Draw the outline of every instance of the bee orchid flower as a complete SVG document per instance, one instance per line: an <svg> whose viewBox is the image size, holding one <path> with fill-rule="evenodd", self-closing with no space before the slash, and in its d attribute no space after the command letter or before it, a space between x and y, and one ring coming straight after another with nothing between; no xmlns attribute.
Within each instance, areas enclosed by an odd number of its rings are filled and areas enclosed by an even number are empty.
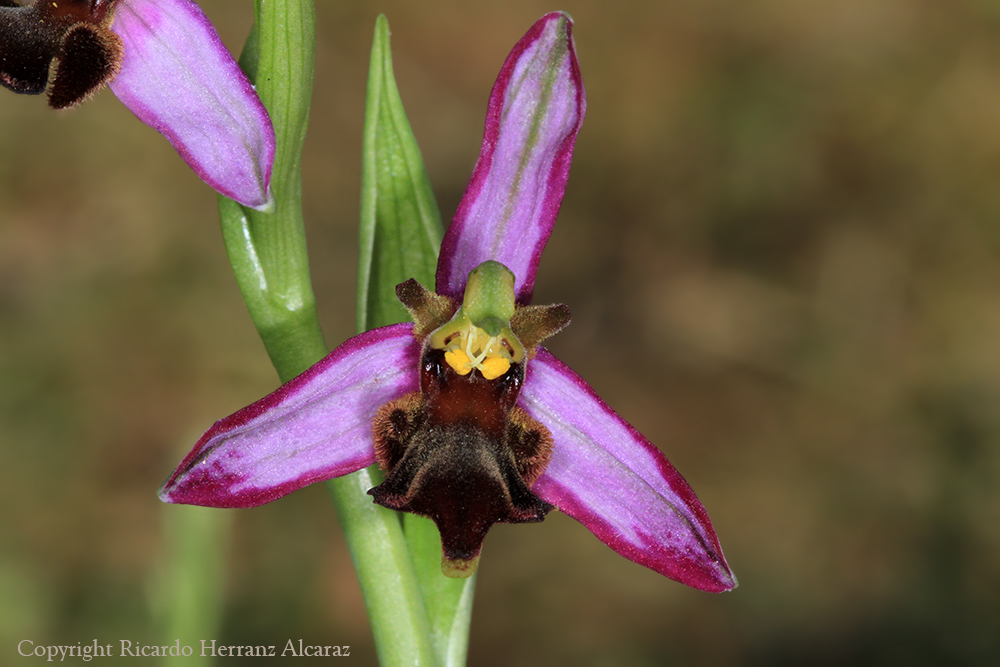
<svg viewBox="0 0 1000 667"><path fill-rule="evenodd" d="M266 211L271 204L269 185L275 152L275 136L271 121L251 84L222 43L212 24L194 1L186 0L36 0L28 4L0 0L0 83L17 93L40 94L48 90L50 106L57 109L72 107L89 98L105 84L141 120L164 135L190 167L213 189L249 207Z"/></svg>
<svg viewBox="0 0 1000 667"><path fill-rule="evenodd" d="M520 41L505 62L490 97L482 149L469 186L443 242L434 293L410 279L396 293L415 321L368 331L345 342L323 360L270 395L213 425L169 478L159 493L164 502L224 507L250 507L270 502L305 485L343 475L377 462L386 472L383 482L369 491L377 504L430 517L441 532L444 574L465 577L475 569L485 534L494 523L538 522L554 507L577 520L618 553L671 578L705 591L726 591L736 585L705 510L683 478L656 447L606 405L586 382L539 344L570 322L567 307L529 305L539 259L553 226L565 189L574 143L584 115L585 98L567 14L555 13L542 17Z"/></svg>

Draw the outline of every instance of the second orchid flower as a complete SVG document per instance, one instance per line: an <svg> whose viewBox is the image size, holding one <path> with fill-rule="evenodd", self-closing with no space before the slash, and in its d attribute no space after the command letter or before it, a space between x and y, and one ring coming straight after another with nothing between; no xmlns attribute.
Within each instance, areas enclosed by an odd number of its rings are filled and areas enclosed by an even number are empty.
<svg viewBox="0 0 1000 667"><path fill-rule="evenodd" d="M250 83L219 38L213 26L196 3L190 0L61 0L57 2L39 0L23 6L10 0L0 0L0 83L18 93L39 94L48 90L50 105L58 109L75 106L107 83L118 98L142 121L164 135L190 167L212 188L250 208L266 211L271 205L269 186L275 151L275 135L269 116Z"/></svg>

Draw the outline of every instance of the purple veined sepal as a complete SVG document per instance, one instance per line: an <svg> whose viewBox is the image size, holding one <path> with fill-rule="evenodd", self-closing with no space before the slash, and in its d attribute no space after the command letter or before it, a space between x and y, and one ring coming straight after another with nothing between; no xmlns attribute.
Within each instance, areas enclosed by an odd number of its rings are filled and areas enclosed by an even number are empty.
<svg viewBox="0 0 1000 667"><path fill-rule="evenodd" d="M385 403L418 387L417 369L421 346L414 337L412 324L399 324L373 330L351 338L315 365L268 396L222 420L207 431L162 487L160 497L164 502L217 507L252 507L267 503L307 485L354 472L373 463L372 420L376 411Z"/></svg>
<svg viewBox="0 0 1000 667"><path fill-rule="evenodd" d="M275 152L275 134L270 118L253 87L221 41L213 26L196 3L190 0L119 0L111 28L121 39L124 45L120 72L109 84L113 92L138 118L164 135L190 167L212 188L246 206L259 210L267 210L273 206L269 187Z"/></svg>
<svg viewBox="0 0 1000 667"><path fill-rule="evenodd" d="M517 277L515 289L518 303L529 303L540 257L554 225L566 187L575 140L585 114L586 100L572 37L572 19L565 13L557 12L541 17L515 46L503 66L490 97L482 147L471 181L443 240L436 278L436 293L461 298L468 272L487 260L495 260L508 267Z"/></svg>
<svg viewBox="0 0 1000 667"><path fill-rule="evenodd" d="M550 430L554 442L551 463L531 489L542 499L585 525L590 531L619 554L679 582L711 593L732 590L738 582L729 568L707 513L688 484L658 449L603 402L582 378L541 347L528 369L519 404Z"/></svg>

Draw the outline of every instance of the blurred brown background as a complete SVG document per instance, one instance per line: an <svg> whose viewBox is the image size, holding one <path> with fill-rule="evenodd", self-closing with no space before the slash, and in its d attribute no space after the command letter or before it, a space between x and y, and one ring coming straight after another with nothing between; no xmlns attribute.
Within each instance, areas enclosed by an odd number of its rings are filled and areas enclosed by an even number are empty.
<svg viewBox="0 0 1000 667"><path fill-rule="evenodd" d="M303 170L312 268L327 340L334 346L352 333L363 96L374 17L384 11L391 22L397 80L446 219L454 210L477 155L488 93L506 53L537 17L556 8L570 11L589 102L563 210L539 272L535 301L569 303L575 320L549 347L591 382L613 407L662 447L704 501L741 586L718 597L688 589L618 557L572 520L554 514L541 525L496 527L486 542L472 627L470 665L675 665L994 664L1000 649L1000 7L996 0L911 0L635 2L321 2L315 96ZM162 558L164 511L154 492L183 452L211 422L274 390L277 381L229 274L215 212L215 198L157 134L137 121L109 91L68 114L48 111L44 99L0 90L0 662L17 661L15 643L156 642L149 584ZM320 484L259 509L233 511L232 546L219 642L351 644L354 665L374 664L371 638L350 561L324 488ZM250 24L250 2L202 2L230 49L238 51Z"/></svg>

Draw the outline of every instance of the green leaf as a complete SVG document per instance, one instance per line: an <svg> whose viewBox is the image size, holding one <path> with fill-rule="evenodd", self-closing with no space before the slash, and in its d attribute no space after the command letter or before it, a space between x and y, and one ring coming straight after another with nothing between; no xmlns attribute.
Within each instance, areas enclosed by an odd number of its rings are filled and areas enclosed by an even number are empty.
<svg viewBox="0 0 1000 667"><path fill-rule="evenodd" d="M407 314L395 296L395 285L413 277L426 286L433 287L438 252L443 234L441 218L419 149L406 116L394 78L389 40L389 26L384 14L377 18L368 80L362 161L361 207L357 313L358 331L409 320Z"/></svg>
<svg viewBox="0 0 1000 667"><path fill-rule="evenodd" d="M419 149L406 116L394 78L387 20L381 15L377 18L370 64L363 143L357 321L359 331L409 320L408 315L396 297L394 286L411 278L433 288L438 254L443 233L440 215ZM437 528L429 519L405 513L403 523L413 567L424 603L439 664L455 667L465 664L475 578L448 579L441 572L441 544Z"/></svg>

